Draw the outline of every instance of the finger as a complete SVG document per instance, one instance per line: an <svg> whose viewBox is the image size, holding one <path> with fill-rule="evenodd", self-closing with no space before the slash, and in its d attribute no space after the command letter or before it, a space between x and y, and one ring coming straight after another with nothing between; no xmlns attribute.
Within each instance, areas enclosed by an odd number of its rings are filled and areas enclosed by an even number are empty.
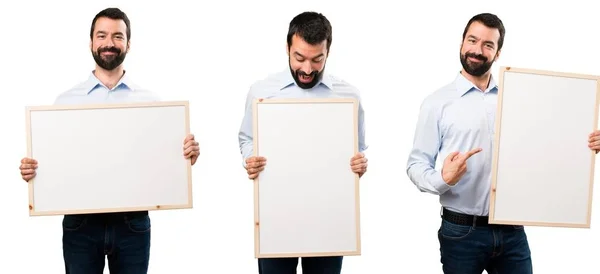
<svg viewBox="0 0 600 274"><path fill-rule="evenodd" d="M184 142L184 144L188 142L189 141L194 140L194 138L195 138L193 134L188 134L184 140L183 144Z"/></svg>
<svg viewBox="0 0 600 274"><path fill-rule="evenodd" d="M588 138L588 142L590 142L591 143L596 141L600 141L600 136L592 136Z"/></svg>
<svg viewBox="0 0 600 274"><path fill-rule="evenodd" d="M254 161L256 162L252 162L247 165L247 167L254 168L258 168L266 165L266 162L264 161Z"/></svg>
<svg viewBox="0 0 600 274"><path fill-rule="evenodd" d="M459 152L457 151L453 152L452 152L446 157L444 162L447 163L447 162L451 162L455 160L455 157L459 155Z"/></svg>
<svg viewBox="0 0 600 274"><path fill-rule="evenodd" d="M590 133L589 137L598 136L600 136L600 130L596 130L594 131L591 133Z"/></svg>
<svg viewBox="0 0 600 274"><path fill-rule="evenodd" d="M257 168L247 168L247 173L248 175L255 174L257 170Z"/></svg>
<svg viewBox="0 0 600 274"><path fill-rule="evenodd" d="M189 158L187 159L197 157L199 156L199 152L197 151L192 151L185 155L185 158Z"/></svg>
<svg viewBox="0 0 600 274"><path fill-rule="evenodd" d="M247 164L252 162L259 161L266 161L266 158L261 156L252 156L248 158L247 157L246 162Z"/></svg>
<svg viewBox="0 0 600 274"><path fill-rule="evenodd" d="M19 168L22 170L27 169L33 169L37 168L37 165L35 164L21 164Z"/></svg>
<svg viewBox="0 0 600 274"><path fill-rule="evenodd" d="M29 181L34 178L34 177L33 173L32 175L26 175L22 176L22 179L28 182Z"/></svg>
<svg viewBox="0 0 600 274"><path fill-rule="evenodd" d="M465 153L465 160L478 153L482 151L482 149L481 148L478 148L474 149Z"/></svg>
<svg viewBox="0 0 600 274"><path fill-rule="evenodd" d="M600 145L600 140L596 140L596 141L589 142L588 146L591 147L595 147Z"/></svg>
<svg viewBox="0 0 600 274"><path fill-rule="evenodd" d="M357 159L364 158L364 153L360 152L356 154L351 158L352 161Z"/></svg>
<svg viewBox="0 0 600 274"><path fill-rule="evenodd" d="M26 175L35 174L35 170L31 169L23 169L25 170L21 170L21 175Z"/></svg>
<svg viewBox="0 0 600 274"><path fill-rule="evenodd" d="M199 145L199 143L195 141L191 140L185 143L183 148L184 150L190 147L198 147Z"/></svg>
<svg viewBox="0 0 600 274"><path fill-rule="evenodd" d="M199 151L199 146L195 145L189 147L184 150L184 154L186 155L190 153L195 151Z"/></svg>
<svg viewBox="0 0 600 274"><path fill-rule="evenodd" d="M368 164L366 163L362 163L360 164L354 165L351 167L353 171L357 172L363 170L367 168Z"/></svg>
<svg viewBox="0 0 600 274"><path fill-rule="evenodd" d="M351 165L357 165L368 162L368 159L366 158L360 158L353 160L351 163Z"/></svg>
<svg viewBox="0 0 600 274"><path fill-rule="evenodd" d="M251 168L247 170L247 173L250 175L259 173L264 170L264 167L261 167L257 168Z"/></svg>
<svg viewBox="0 0 600 274"><path fill-rule="evenodd" d="M23 158L21 161L22 164L37 164L39 163L35 160L30 158Z"/></svg>

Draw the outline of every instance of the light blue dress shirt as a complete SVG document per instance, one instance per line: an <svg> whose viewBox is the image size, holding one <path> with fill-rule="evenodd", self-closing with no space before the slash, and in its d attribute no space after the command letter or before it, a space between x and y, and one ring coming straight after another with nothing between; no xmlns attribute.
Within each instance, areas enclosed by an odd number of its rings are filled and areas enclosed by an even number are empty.
<svg viewBox="0 0 600 274"><path fill-rule="evenodd" d="M155 102L160 101L160 98L155 94L149 90L143 89L133 83L125 73L118 83L111 89L102 84L98 78L94 75L94 71L92 71L87 80L76 85L72 88L60 94L53 103L57 105L90 104L101 104L124 103L134 103Z"/></svg>
<svg viewBox="0 0 600 274"><path fill-rule="evenodd" d="M407 173L410 179L420 191L439 195L441 205L452 211L473 215L487 216L489 211L489 199L491 183L492 159L494 142L495 120L498 88L492 77L487 89L483 91L479 90L476 86L459 73L454 81L426 97L421 106L412 148L407 163ZM447 155L455 151L463 153L476 148L482 148L481 152L477 153L467 160L467 171L456 185L451 187L444 182L441 175L442 164ZM436 162L439 158L441 164L436 168Z"/></svg>
<svg viewBox="0 0 600 274"><path fill-rule="evenodd" d="M101 104L137 103L148 102L154 102L161 101L159 97L149 90L143 89L133 83L125 73L118 83L111 89L102 84L98 78L94 74L92 70L87 80L76 85L72 88L60 94L55 100L54 105L78 105Z"/></svg>
<svg viewBox="0 0 600 274"><path fill-rule="evenodd" d="M243 165L245 168L245 159L253 155L253 143L252 106L254 99L291 98L354 98L359 101L358 118L358 131L359 145L358 150L361 152L365 151L367 147L365 140L364 112L361 101L359 91L354 87L346 82L326 73L324 73L321 81L311 89L303 89L296 85L289 69L269 76L262 80L256 82L251 86L246 99L245 112L239 132L239 145L243 160Z"/></svg>

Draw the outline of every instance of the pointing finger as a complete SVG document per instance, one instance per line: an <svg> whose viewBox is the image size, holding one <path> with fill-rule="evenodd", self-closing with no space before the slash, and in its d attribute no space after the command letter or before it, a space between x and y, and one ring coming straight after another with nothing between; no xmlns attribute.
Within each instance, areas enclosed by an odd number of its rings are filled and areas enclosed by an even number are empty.
<svg viewBox="0 0 600 274"><path fill-rule="evenodd" d="M478 148L474 149L470 151L468 151L465 155L465 160L478 153L482 151L482 149L481 148Z"/></svg>

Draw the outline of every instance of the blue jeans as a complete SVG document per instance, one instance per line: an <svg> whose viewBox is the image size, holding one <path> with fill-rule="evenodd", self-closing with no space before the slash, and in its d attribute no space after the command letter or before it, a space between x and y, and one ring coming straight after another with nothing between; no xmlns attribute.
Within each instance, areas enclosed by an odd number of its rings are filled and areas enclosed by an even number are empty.
<svg viewBox="0 0 600 274"><path fill-rule="evenodd" d="M440 243L441 261L443 265L443 270L445 274L481 274L485 270L490 274L532 274L532 263L530 250L526 234L523 226L504 225L474 226L459 225L443 220L441 226L438 232L438 238Z"/></svg>
<svg viewBox="0 0 600 274"><path fill-rule="evenodd" d="M339 256L335 256L333 257L306 257L302 258L302 274L340 274L341 272L343 257ZM296 274L296 271L298 263L298 258L268 258L262 259L261 257L258 261L259 274Z"/></svg>
<svg viewBox="0 0 600 274"><path fill-rule="evenodd" d="M146 274L149 263L150 241L150 219L147 212L134 213L93 214L79 215L66 215L63 219L63 252L66 274L102 274L105 266L105 255L108 259L108 267L111 274Z"/></svg>

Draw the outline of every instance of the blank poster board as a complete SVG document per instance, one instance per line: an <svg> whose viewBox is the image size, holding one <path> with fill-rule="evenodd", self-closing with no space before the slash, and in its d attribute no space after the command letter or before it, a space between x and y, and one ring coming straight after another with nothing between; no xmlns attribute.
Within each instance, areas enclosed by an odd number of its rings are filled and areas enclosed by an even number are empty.
<svg viewBox="0 0 600 274"><path fill-rule="evenodd" d="M260 99L255 101L253 107L254 155L266 157L266 167L254 181L255 207L255 257L260 258L332 256L360 255L359 178L351 169L350 160L358 151L358 103L355 99L334 98L328 99Z"/></svg>
<svg viewBox="0 0 600 274"><path fill-rule="evenodd" d="M188 101L180 102L135 103L129 104L37 106L26 108L26 119L28 156L38 161L37 175L29 184L29 211L31 216L154 210L192 208L191 162L183 156L184 139L189 132L189 110Z"/></svg>
<svg viewBox="0 0 600 274"><path fill-rule="evenodd" d="M597 128L598 110L598 101L600 89L600 77L593 76L507 67L502 67L500 71L498 108L497 112L490 207L490 223L556 227L570 227L589 228L591 220L592 196L594 177L595 154L588 146L588 135Z"/></svg>

